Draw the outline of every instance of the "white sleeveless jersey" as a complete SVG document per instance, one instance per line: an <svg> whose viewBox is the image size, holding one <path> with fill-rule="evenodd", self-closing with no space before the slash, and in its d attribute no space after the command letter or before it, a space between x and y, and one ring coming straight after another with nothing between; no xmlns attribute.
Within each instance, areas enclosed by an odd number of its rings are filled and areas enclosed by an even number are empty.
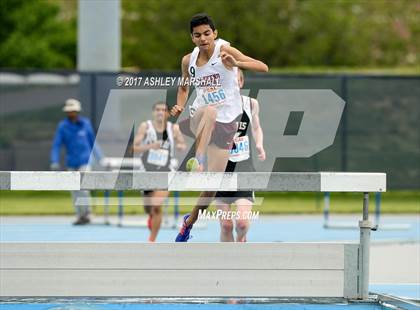
<svg viewBox="0 0 420 310"><path fill-rule="evenodd" d="M244 112L248 115L250 122L251 127L252 125L252 112L251 101L251 97L242 95L241 97L242 101L241 100L243 112Z"/></svg>
<svg viewBox="0 0 420 310"><path fill-rule="evenodd" d="M147 169L145 170L150 170L152 166L159 167L168 167L172 170L172 165L174 165L173 159L175 158L175 146L173 134L173 127L171 122L167 122L166 126L167 138L162 144L159 149L152 149L142 154L143 166ZM158 135L152 121L148 119L147 123L148 127L144 138L141 144L152 144L163 138L158 139Z"/></svg>
<svg viewBox="0 0 420 310"><path fill-rule="evenodd" d="M188 70L190 76L196 89L196 97L194 101L190 106L190 117L193 117L196 110L201 107L208 105L213 105L217 107L217 114L216 121L223 123L228 123L233 121L238 115L242 113L241 98L237 77L237 66L230 70L227 69L222 62L220 55L220 49L222 45L229 45L229 42L220 39L215 40L215 48L213 54L207 63L199 68L196 64L200 49L196 46L191 55Z"/></svg>
<svg viewBox="0 0 420 310"><path fill-rule="evenodd" d="M238 123L238 130L235 135L233 139L235 145L230 151L229 161L237 163L245 161L249 159L251 155L251 146L252 136L251 132L252 122L252 117L251 98L247 96L242 96L242 116Z"/></svg>
<svg viewBox="0 0 420 310"><path fill-rule="evenodd" d="M147 124L148 126L144 139L143 138L142 144L149 144L154 143L158 140L156 131L151 120L147 120ZM171 157L173 157L174 153L174 140L173 136L172 123L168 121L166 126L166 130L168 135L168 139L163 143L162 147L166 149L169 149L171 153Z"/></svg>

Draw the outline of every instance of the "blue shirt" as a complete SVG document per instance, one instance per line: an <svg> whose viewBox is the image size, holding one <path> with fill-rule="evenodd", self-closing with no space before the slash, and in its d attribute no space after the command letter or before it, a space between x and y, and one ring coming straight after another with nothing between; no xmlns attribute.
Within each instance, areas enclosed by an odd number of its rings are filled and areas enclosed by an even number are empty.
<svg viewBox="0 0 420 310"><path fill-rule="evenodd" d="M76 122L72 122L69 118L67 118L60 122L57 128L53 142L51 153L51 163L59 163L60 159L60 148L64 145L66 149L66 163L68 168L78 168L89 163L90 155L93 150L96 159L101 159L102 155L100 150L98 147L94 147L95 135L91 123L87 118L79 116Z"/></svg>

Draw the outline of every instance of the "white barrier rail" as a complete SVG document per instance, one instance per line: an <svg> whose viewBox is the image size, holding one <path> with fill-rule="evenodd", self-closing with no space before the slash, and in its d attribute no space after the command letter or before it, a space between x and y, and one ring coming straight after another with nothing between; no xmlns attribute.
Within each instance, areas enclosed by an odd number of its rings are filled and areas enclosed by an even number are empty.
<svg viewBox="0 0 420 310"><path fill-rule="evenodd" d="M101 244L81 243L76 244L34 243L0 243L0 296L113 296L242 297L335 297L368 299L370 231L374 228L368 217L369 192L386 192L386 173L350 173L328 172L300 173L178 173L126 172L44 172L14 171L0 173L0 190L78 190L109 189L122 190L139 189L152 190L158 189L195 191L210 190L231 190L334 192L363 192L363 217L359 223L360 233L360 244L317 243L311 244L278 243L260 244L237 244L225 243L203 244Z"/></svg>
<svg viewBox="0 0 420 310"><path fill-rule="evenodd" d="M1 296L111 296L134 297L329 297L358 298L357 269L357 258L358 244L320 243L192 243L159 243L155 244L141 243L1 243L0 259Z"/></svg>
<svg viewBox="0 0 420 310"><path fill-rule="evenodd" d="M226 191L248 190L263 191L287 191L330 192L381 192L386 191L386 173L351 173L329 172L297 173L284 173L278 172L268 173L264 172L212 173L208 172L198 173L176 172L132 172L128 171L110 172L99 172L94 171L80 172L11 171L0 172L0 190L99 190L103 189L122 190L154 190L158 189L174 191L191 191L214 190L222 189Z"/></svg>

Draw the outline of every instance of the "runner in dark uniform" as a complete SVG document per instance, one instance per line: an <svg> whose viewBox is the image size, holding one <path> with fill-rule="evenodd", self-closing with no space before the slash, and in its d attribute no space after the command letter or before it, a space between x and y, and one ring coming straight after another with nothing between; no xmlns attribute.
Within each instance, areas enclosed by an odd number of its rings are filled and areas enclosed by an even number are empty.
<svg viewBox="0 0 420 310"><path fill-rule="evenodd" d="M263 145L263 134L259 119L259 105L257 100L246 96L242 96L242 108L243 112L238 125L238 130L234 138L234 144L230 152L229 160L226 168L226 172L255 172L253 161L254 156L251 145L255 144L259 160L265 160L265 153ZM222 211L231 212L231 204L235 204L240 218L236 218L235 229L237 234L236 241L241 242L246 242L246 234L249 228L249 218L254 200L254 191L239 191L235 192L227 191L218 191L215 197L216 207ZM223 218L220 218L221 232L221 241L234 241L233 232L234 222L230 219ZM238 77L240 87L243 87L243 73L239 70Z"/></svg>
<svg viewBox="0 0 420 310"><path fill-rule="evenodd" d="M256 172L252 158L252 148L251 146L254 141L253 136L249 134L248 130L251 126L251 119L248 112L244 110L239 123L237 133L234 138L234 143L230 151L230 155L225 172ZM234 203L239 198L243 198L248 199L252 202L254 202L254 191L218 191L215 196L217 200L230 204ZM244 105L250 106L250 97L242 96L243 104Z"/></svg>

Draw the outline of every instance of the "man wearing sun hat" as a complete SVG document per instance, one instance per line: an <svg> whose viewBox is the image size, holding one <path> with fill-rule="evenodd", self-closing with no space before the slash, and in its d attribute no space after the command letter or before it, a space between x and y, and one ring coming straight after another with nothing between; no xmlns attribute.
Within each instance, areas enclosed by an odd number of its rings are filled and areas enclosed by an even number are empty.
<svg viewBox="0 0 420 310"><path fill-rule="evenodd" d="M103 157L99 148L94 145L95 139L95 135L90 120L79 115L81 111L81 103L76 99L71 98L66 100L63 110L68 116L58 124L52 146L51 153L51 170L60 170L60 155L61 147L64 146L66 150L66 162L67 170L72 171L82 171L90 169L90 156L92 152L95 158L100 161ZM72 196L77 218L73 224L78 225L88 224L90 221L90 195L89 191L73 191Z"/></svg>

